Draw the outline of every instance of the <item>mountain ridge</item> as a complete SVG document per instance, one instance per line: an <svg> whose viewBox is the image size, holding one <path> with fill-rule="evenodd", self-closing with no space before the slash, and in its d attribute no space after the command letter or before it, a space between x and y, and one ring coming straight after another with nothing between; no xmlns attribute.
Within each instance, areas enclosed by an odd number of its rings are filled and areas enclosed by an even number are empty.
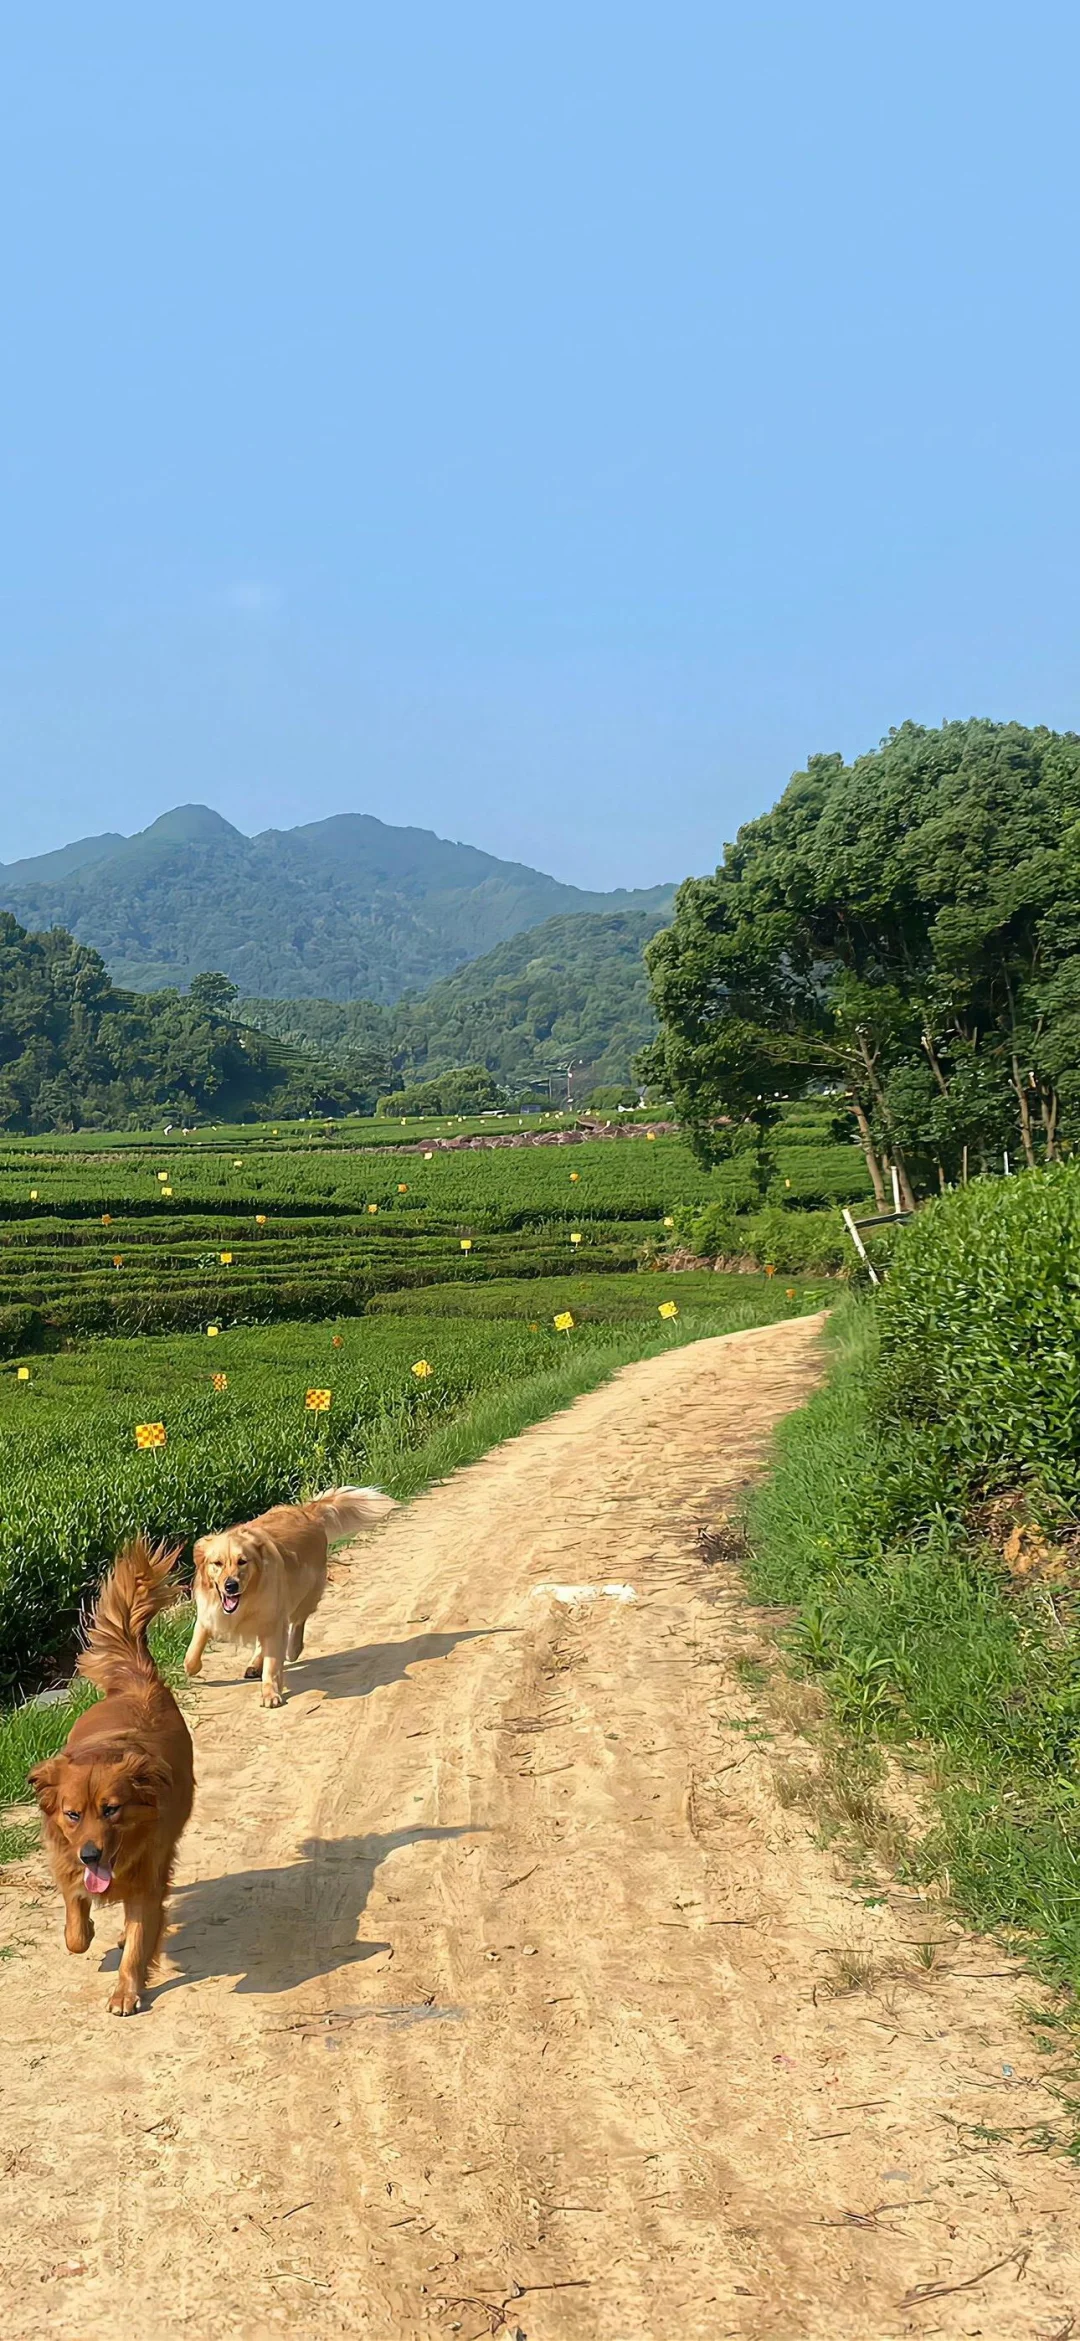
<svg viewBox="0 0 1080 2341"><path fill-rule="evenodd" d="M0 869L0 903L37 930L59 924L102 953L114 982L141 992L182 985L207 967L221 968L245 993L270 998L371 999L389 1005L438 981L511 937L560 915L663 910L671 902L675 886L590 892L428 830L386 824L369 814L345 813L287 830L267 830L249 838L208 805L175 806L131 838L106 833Z"/></svg>

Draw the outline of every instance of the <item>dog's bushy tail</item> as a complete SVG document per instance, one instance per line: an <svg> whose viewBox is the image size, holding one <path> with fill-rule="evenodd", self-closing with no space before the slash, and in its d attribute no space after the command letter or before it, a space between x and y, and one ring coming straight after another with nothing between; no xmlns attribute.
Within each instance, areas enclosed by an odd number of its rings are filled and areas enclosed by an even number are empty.
<svg viewBox="0 0 1080 2341"><path fill-rule="evenodd" d="M318 1511L330 1542L338 1541L371 1527L384 1518L395 1508L394 1500L377 1488L338 1487L313 1498L310 1508Z"/></svg>
<svg viewBox="0 0 1080 2341"><path fill-rule="evenodd" d="M143 1689L161 1680L147 1641L147 1630L154 1616L171 1604L173 1598L172 1571L179 1548L151 1547L143 1537L123 1550L101 1587L78 1665L78 1672L104 1694Z"/></svg>

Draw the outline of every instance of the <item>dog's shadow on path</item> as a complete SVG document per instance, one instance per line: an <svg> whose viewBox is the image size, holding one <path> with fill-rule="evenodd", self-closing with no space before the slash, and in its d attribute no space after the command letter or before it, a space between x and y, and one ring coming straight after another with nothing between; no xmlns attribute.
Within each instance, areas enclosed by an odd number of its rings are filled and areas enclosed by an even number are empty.
<svg viewBox="0 0 1080 2341"><path fill-rule="evenodd" d="M490 1627L421 1634L399 1641L371 1644L322 1655L304 1656L286 1671L286 1687L296 1693L308 1690L320 1691L328 1698L361 1698L408 1676L409 1668L415 1663L443 1659L460 1644L513 1631L509 1628Z"/></svg>
<svg viewBox="0 0 1080 2341"><path fill-rule="evenodd" d="M180 1985L200 1980L233 1978L236 1993L269 1994L291 1991L302 1983L360 1963L392 1947L383 1941L357 1940L356 1931L378 1869L390 1856L425 1843L439 1843L481 1833L482 1827L467 1824L455 1827L415 1826L379 1835L307 1840L299 1847L300 1860L286 1867L247 1870L181 1885L171 1896L166 1955L179 1972L148 1991L147 2005Z"/></svg>

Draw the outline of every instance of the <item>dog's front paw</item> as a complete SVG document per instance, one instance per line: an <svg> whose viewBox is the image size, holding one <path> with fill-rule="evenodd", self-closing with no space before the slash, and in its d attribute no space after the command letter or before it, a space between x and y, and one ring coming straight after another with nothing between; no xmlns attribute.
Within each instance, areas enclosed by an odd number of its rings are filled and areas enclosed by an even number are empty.
<svg viewBox="0 0 1080 2341"><path fill-rule="evenodd" d="M65 1944L69 1953L73 1955L83 1954L89 1949L94 1937L94 1925L87 1915L83 1920L69 1920L65 1926Z"/></svg>
<svg viewBox="0 0 1080 2341"><path fill-rule="evenodd" d="M262 1661L258 1659L245 1668L243 1677L244 1681L260 1680L262 1675Z"/></svg>
<svg viewBox="0 0 1080 2341"><path fill-rule="evenodd" d="M129 1984L121 1980L112 1993L107 2004L109 2013L118 2016L130 2016L140 2011L140 1994Z"/></svg>
<svg viewBox="0 0 1080 2341"><path fill-rule="evenodd" d="M281 1708L285 1702L283 1692L273 1683L264 1683L262 1691L261 1702L262 1706L268 1708Z"/></svg>
<svg viewBox="0 0 1080 2341"><path fill-rule="evenodd" d="M184 1672L189 1679L193 1678L201 1672L202 1662L201 1655L192 1657L189 1653L184 1660Z"/></svg>

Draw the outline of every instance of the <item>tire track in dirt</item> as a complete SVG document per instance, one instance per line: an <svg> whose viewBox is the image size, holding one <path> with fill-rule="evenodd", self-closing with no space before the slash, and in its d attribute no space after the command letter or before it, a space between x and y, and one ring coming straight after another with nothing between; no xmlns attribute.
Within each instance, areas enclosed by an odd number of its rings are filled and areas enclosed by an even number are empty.
<svg viewBox="0 0 1080 2341"><path fill-rule="evenodd" d="M1050 2341L1080 2306L1072 2168L1026 2147L1061 2115L1017 2014L1024 1988L994 1946L965 1939L900 1891L871 1895L776 1801L772 1767L793 1738L760 1718L738 1668L756 1622L727 1566L704 1567L698 1539L759 1466L772 1428L819 1376L818 1320L798 1320L675 1350L635 1367L427 1495L340 1559L286 1709L268 1713L215 1653L194 1711L199 1798L180 1866L167 1959L147 2014L123 2026L106 2016L100 1939L87 1961L68 1960L39 1859L10 1870L1 1903L12 1955L1 1969L0 2246L11 2335L106 2341L130 2327L151 2340L366 2334L390 2341L505 2333L535 2341L876 2340L917 2333ZM815 1989L840 1950L854 1946L903 1971L885 1989L836 1998ZM628 1583L636 1598L565 1605L546 1586ZM947 1947L939 1973L912 1967L911 1939L932 1930Z"/></svg>

